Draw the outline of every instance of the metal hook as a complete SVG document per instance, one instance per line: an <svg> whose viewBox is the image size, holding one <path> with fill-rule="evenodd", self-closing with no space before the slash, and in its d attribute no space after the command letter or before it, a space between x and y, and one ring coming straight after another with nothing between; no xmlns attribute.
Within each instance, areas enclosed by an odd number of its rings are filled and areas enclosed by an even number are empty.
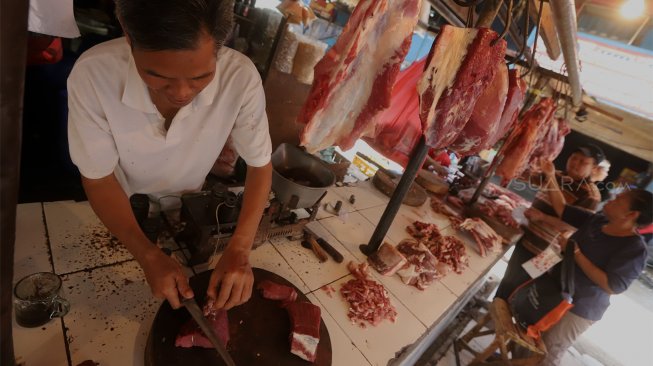
<svg viewBox="0 0 653 366"><path fill-rule="evenodd" d="M473 22L474 16L474 7L472 6L468 8L466 23L466 27L469 28L473 27L474 25L474 20Z"/></svg>
<svg viewBox="0 0 653 366"><path fill-rule="evenodd" d="M519 60L523 55L526 49L527 45L528 34L530 15L529 10L530 12L530 0L526 0L525 8L524 23L524 27L522 30L523 36L522 45L519 54L512 60L506 65L510 66Z"/></svg>
<svg viewBox="0 0 653 366"><path fill-rule="evenodd" d="M540 0L540 6L538 10L538 15L536 27L535 39L533 48L531 56L531 61L529 65L528 70L523 74L519 76L522 78L530 73L533 68L535 60L535 57L537 46L539 35L539 30L541 25L541 21L543 10L544 0Z"/></svg>
<svg viewBox="0 0 653 366"><path fill-rule="evenodd" d="M504 38L508 31L511 25L512 20L512 16L513 0L509 0L507 14L507 18L506 23L504 29L500 35L495 39L491 42L491 46L495 46L496 44L499 40Z"/></svg>

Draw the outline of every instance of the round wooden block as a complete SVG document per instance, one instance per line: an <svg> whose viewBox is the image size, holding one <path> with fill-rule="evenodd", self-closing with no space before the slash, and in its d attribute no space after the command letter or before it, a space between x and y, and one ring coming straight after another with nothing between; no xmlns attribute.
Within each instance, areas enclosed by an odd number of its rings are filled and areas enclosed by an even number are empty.
<svg viewBox="0 0 653 366"><path fill-rule="evenodd" d="M445 195L449 189L449 185L446 180L435 174L427 170L423 169L418 172L418 173L415 179L417 183L428 191L438 195Z"/></svg>
<svg viewBox="0 0 653 366"><path fill-rule="evenodd" d="M311 302L296 286L285 279L271 272L254 267L253 272L255 277L254 288L251 299L247 303L228 310L230 340L226 348L237 366L249 365L266 366L278 365L291 366L295 365L302 366L311 365L330 366L332 361L332 349L328 331L323 320L320 327L320 341L318 345L316 362L311 363L300 358L290 352L290 319L285 309L281 307L279 301L264 299L256 288L258 283L265 279L294 288L298 295L297 301ZM145 352L145 366L225 365L214 349L174 347L175 339L181 325L190 319L190 314L183 308L174 311L166 301L161 306L154 320L147 342ZM190 284L197 297L205 294L212 271L207 271L190 278Z"/></svg>
<svg viewBox="0 0 653 366"><path fill-rule="evenodd" d="M400 175L395 174L378 169L372 179L374 186L387 196L391 197L401 177ZM427 193L423 188L413 182L408 192L401 203L411 206L418 207L424 204L427 198Z"/></svg>

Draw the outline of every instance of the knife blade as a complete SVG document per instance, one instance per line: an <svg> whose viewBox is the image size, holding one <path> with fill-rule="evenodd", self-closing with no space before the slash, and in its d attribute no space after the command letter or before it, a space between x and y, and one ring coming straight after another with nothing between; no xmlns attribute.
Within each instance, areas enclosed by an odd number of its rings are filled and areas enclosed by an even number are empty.
<svg viewBox="0 0 653 366"><path fill-rule="evenodd" d="M226 349L219 340L213 329L206 318L205 319L202 309L198 305L194 297L189 299L183 299L182 303L186 308L206 336L214 347L227 366L236 366L233 360Z"/></svg>

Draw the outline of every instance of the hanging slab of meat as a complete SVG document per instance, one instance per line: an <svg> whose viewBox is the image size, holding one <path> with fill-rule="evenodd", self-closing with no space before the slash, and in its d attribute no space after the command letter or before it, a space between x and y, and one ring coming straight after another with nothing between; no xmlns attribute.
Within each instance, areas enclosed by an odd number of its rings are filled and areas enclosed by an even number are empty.
<svg viewBox="0 0 653 366"><path fill-rule="evenodd" d="M190 320L182 325L178 334L175 340L175 346L185 348L195 347L210 348L214 348L209 339L204 334L197 323L191 318ZM218 311L212 311L205 315L221 343L226 346L229 340L229 333L227 312L223 309Z"/></svg>
<svg viewBox="0 0 653 366"><path fill-rule="evenodd" d="M397 314L395 307L391 303L388 294L383 285L369 278L368 267L367 263L362 263L358 265L350 261L348 268L355 278L348 281L340 287L340 293L349 304L348 315L352 323L364 328L369 324L375 326L385 319L395 322Z"/></svg>
<svg viewBox="0 0 653 366"><path fill-rule="evenodd" d="M285 302L291 302L297 300L297 295L296 291L292 288L288 286L278 284L274 282L268 280L264 280L259 283L257 287L261 292L261 294L264 298L272 300L279 300Z"/></svg>
<svg viewBox="0 0 653 366"><path fill-rule="evenodd" d="M291 302L284 305L289 315L291 323L291 332L290 336L291 348L292 353L307 361L314 362L316 358L316 353L320 338L321 311L320 307L308 302Z"/></svg>
<svg viewBox="0 0 653 366"><path fill-rule="evenodd" d="M508 71L506 66L502 59L495 65L496 71L494 78L478 99L475 105L470 118L456 140L450 148L455 151L464 156L476 154L490 146L490 138L495 135L499 127L504 109L509 88Z"/></svg>
<svg viewBox="0 0 653 366"><path fill-rule="evenodd" d="M538 164L537 160L541 158L550 161L554 160L560 153L563 147L566 135L571 131L566 121L562 118L553 118L550 123L547 124L549 128L544 136L537 144L537 146L531 157L530 162L532 167L536 167Z"/></svg>
<svg viewBox="0 0 653 366"><path fill-rule="evenodd" d="M407 259L391 244L384 242L380 247L378 251L367 258L369 264L378 272L383 275L390 276L394 275L396 271L403 267L407 263Z"/></svg>
<svg viewBox="0 0 653 366"><path fill-rule="evenodd" d="M424 290L434 281L444 276L447 272L446 264L439 263L435 257L424 244L412 239L407 239L400 242L397 248L407 259L408 263L401 268L397 273L405 284L414 286L420 290Z"/></svg>
<svg viewBox="0 0 653 366"><path fill-rule="evenodd" d="M553 114L555 107L553 100L549 98L544 98L524 115L523 120L511 135L506 143L507 145L503 153L503 159L500 163L497 169L496 174L502 177L502 184L504 185L514 178L520 175L527 167L531 157L537 146L538 140L542 138L543 134L548 128L547 124L550 120Z"/></svg>
<svg viewBox="0 0 653 366"><path fill-rule="evenodd" d="M465 126L479 97L496 75L498 64L504 57L507 42L500 40L492 47L491 42L499 36L494 31L484 28L476 29L455 27L444 24L436 39L427 60L427 67L422 78L418 83L418 91L420 98L420 118L425 132L427 145L436 148L445 148L453 143Z"/></svg>
<svg viewBox="0 0 653 366"><path fill-rule="evenodd" d="M502 237L495 232L490 226L481 219L477 218L469 218L462 222L459 227L463 230L468 231L474 237L480 255L483 257L487 256L488 252L496 252L501 248L502 242Z"/></svg>
<svg viewBox="0 0 653 366"><path fill-rule="evenodd" d="M298 117L298 122L306 125L300 136L301 143L310 153L335 145L347 150L352 147L356 140L364 133L373 129L371 123L376 115L389 106L392 89L402 63L409 49L413 31L419 15L421 0L392 1L388 0L364 0L359 2L337 42L315 67L313 85L308 97Z"/></svg>
<svg viewBox="0 0 653 366"><path fill-rule="evenodd" d="M498 126L494 134L489 139L488 146L493 146L509 132L515 125L520 111L523 105L527 89L527 83L519 77L518 70L514 69L509 71L508 72L509 87L504 109Z"/></svg>

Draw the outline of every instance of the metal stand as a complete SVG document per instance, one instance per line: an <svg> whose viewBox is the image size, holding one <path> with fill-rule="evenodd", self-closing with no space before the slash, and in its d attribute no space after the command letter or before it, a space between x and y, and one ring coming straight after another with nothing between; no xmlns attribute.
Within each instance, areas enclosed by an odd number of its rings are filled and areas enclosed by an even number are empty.
<svg viewBox="0 0 653 366"><path fill-rule="evenodd" d="M379 221L371 238L368 244L364 244L360 245L360 250L368 256L375 253L381 244L401 205L403 200L415 178L418 171L423 163L429 148L425 141L425 136L422 135L417 145L413 151L411 158L382 216Z"/></svg>

